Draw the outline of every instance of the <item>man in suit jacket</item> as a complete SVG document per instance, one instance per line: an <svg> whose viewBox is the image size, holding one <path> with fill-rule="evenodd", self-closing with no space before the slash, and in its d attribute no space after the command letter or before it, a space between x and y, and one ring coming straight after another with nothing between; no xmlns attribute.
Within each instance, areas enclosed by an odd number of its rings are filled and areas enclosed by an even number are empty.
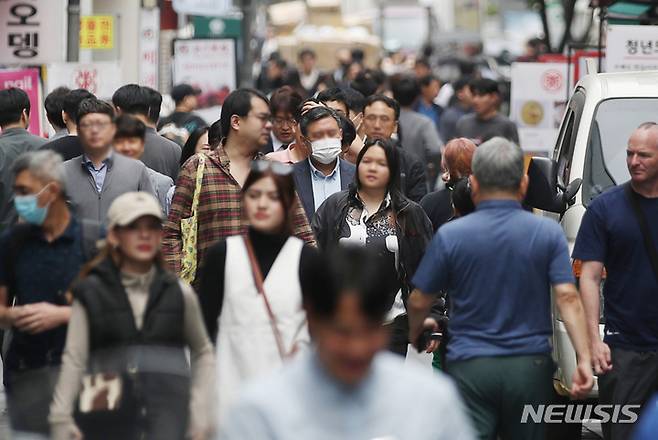
<svg viewBox="0 0 658 440"><path fill-rule="evenodd" d="M354 165L339 158L342 148L342 131L339 117L335 111L327 107L316 107L303 114L300 120L300 129L303 137L311 146L312 153L310 157L293 165L294 169L293 175L297 191L307 216L310 220L319 206L330 196L335 193L346 189L353 180L356 169Z"/></svg>
<svg viewBox="0 0 658 440"><path fill-rule="evenodd" d="M65 184L69 198L75 207L78 218L93 220L104 224L110 204L120 195L132 191L146 191L155 197L155 192L151 183L146 166L142 162L127 157L112 151L112 141L116 128L114 121L114 110L110 104L93 98L87 98L80 104L77 117L78 134L83 150L82 155L64 162Z"/></svg>
<svg viewBox="0 0 658 440"><path fill-rule="evenodd" d="M289 145L295 141L296 122L295 117L303 101L302 96L290 86L284 86L274 91L270 98L270 109L272 116L272 129L268 144L261 150L264 154L286 150Z"/></svg>

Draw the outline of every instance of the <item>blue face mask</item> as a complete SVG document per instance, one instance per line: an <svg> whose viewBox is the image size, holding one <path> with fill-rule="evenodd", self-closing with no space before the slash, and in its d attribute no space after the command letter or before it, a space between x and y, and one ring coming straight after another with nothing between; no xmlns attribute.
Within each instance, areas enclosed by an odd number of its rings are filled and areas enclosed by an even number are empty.
<svg viewBox="0 0 658 440"><path fill-rule="evenodd" d="M19 216L29 223L39 226L43 224L47 216L49 204L43 207L38 207L38 197L46 187L44 187L39 193L30 195L20 196L15 196L14 199L15 208Z"/></svg>

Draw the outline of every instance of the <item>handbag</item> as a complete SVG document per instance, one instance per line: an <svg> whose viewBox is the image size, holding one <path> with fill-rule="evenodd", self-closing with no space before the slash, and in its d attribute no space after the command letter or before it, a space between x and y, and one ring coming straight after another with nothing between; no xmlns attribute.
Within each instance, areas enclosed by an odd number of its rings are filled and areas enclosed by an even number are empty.
<svg viewBox="0 0 658 440"><path fill-rule="evenodd" d="M650 263L657 281L658 281L658 252L654 243L653 242L646 218L641 208L639 200L639 196L632 188L630 182L627 182L624 186L624 191L629 199L630 203L640 227L643 238L644 245L650 260Z"/></svg>
<svg viewBox="0 0 658 440"><path fill-rule="evenodd" d="M263 299L275 339L277 347L281 360L285 360L290 358L298 351L298 344L295 342L290 350L286 350L282 335L278 327L277 320L264 289L262 273L258 264L253 248L252 244L249 238L245 235L244 242L249 259L256 288ZM307 322L303 321L295 333L295 337L299 334Z"/></svg>
<svg viewBox="0 0 658 440"><path fill-rule="evenodd" d="M181 279L191 284L195 278L197 269L197 251L198 223L197 212L201 189L205 165L205 154L199 154L199 161L196 172L195 185L193 196L191 211L191 216L180 220L180 224L182 240L182 245L181 268L179 275Z"/></svg>
<svg viewBox="0 0 658 440"><path fill-rule="evenodd" d="M124 387L122 378L117 374L100 373L84 375L82 382L82 388L79 395L78 408L80 413L85 414L103 411L115 411L120 408L123 398Z"/></svg>

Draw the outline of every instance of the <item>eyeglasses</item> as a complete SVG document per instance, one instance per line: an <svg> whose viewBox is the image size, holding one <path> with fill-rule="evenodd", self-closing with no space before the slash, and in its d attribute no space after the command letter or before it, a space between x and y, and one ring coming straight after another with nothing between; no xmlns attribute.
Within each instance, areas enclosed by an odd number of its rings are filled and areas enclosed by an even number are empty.
<svg viewBox="0 0 658 440"><path fill-rule="evenodd" d="M378 145L382 147L382 148L386 148L387 144L390 145L390 143L383 139L379 138L374 138L372 139L368 139L364 144L364 148L368 148L374 145Z"/></svg>
<svg viewBox="0 0 658 440"><path fill-rule="evenodd" d="M272 123L278 126L282 126L286 125L289 126L293 126L296 124L296 120L291 118L283 118L275 117L271 119Z"/></svg>
<svg viewBox="0 0 658 440"><path fill-rule="evenodd" d="M283 176L290 175L293 171L293 167L289 165L279 162L267 160L256 160L252 162L251 169L252 171L262 173L269 171L275 174Z"/></svg>
<svg viewBox="0 0 658 440"><path fill-rule="evenodd" d="M111 122L107 121L99 121L95 122L80 123L78 127L84 130L97 129L104 129L111 125Z"/></svg>

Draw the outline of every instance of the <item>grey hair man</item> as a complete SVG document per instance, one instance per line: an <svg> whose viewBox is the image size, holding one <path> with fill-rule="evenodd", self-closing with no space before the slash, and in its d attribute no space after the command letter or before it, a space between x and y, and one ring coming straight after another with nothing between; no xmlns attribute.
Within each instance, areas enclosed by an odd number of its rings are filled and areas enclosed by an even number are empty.
<svg viewBox="0 0 658 440"><path fill-rule="evenodd" d="M23 153L12 165L14 179L13 184L15 209L24 222L11 227L0 236L0 327L12 329L12 338L3 360L4 382L7 392L11 428L17 438L22 433L47 436L49 431L47 416L65 341L70 309L65 295L71 283L93 251L93 245L100 235L100 226L78 222L70 210L66 202L63 164L61 156L51 150Z"/></svg>
<svg viewBox="0 0 658 440"><path fill-rule="evenodd" d="M566 240L559 225L551 220L535 216L523 209L520 202L525 196L527 181L523 167L523 154L520 148L506 139L496 137L482 144L475 153L472 165L471 187L476 211L439 228L412 281L417 288L409 298L410 338L413 344L424 330L439 331L437 322L427 317L436 293L447 292L451 300L450 342L446 357L447 372L455 379L473 419L479 438L543 439L545 435L541 424L520 424L524 405L548 404L551 400L553 364L549 342L552 332L551 309L551 291L577 353L578 365L572 379L571 395L578 399L586 396L593 384L590 352L583 306L574 282ZM498 398L504 392L505 399Z"/></svg>

